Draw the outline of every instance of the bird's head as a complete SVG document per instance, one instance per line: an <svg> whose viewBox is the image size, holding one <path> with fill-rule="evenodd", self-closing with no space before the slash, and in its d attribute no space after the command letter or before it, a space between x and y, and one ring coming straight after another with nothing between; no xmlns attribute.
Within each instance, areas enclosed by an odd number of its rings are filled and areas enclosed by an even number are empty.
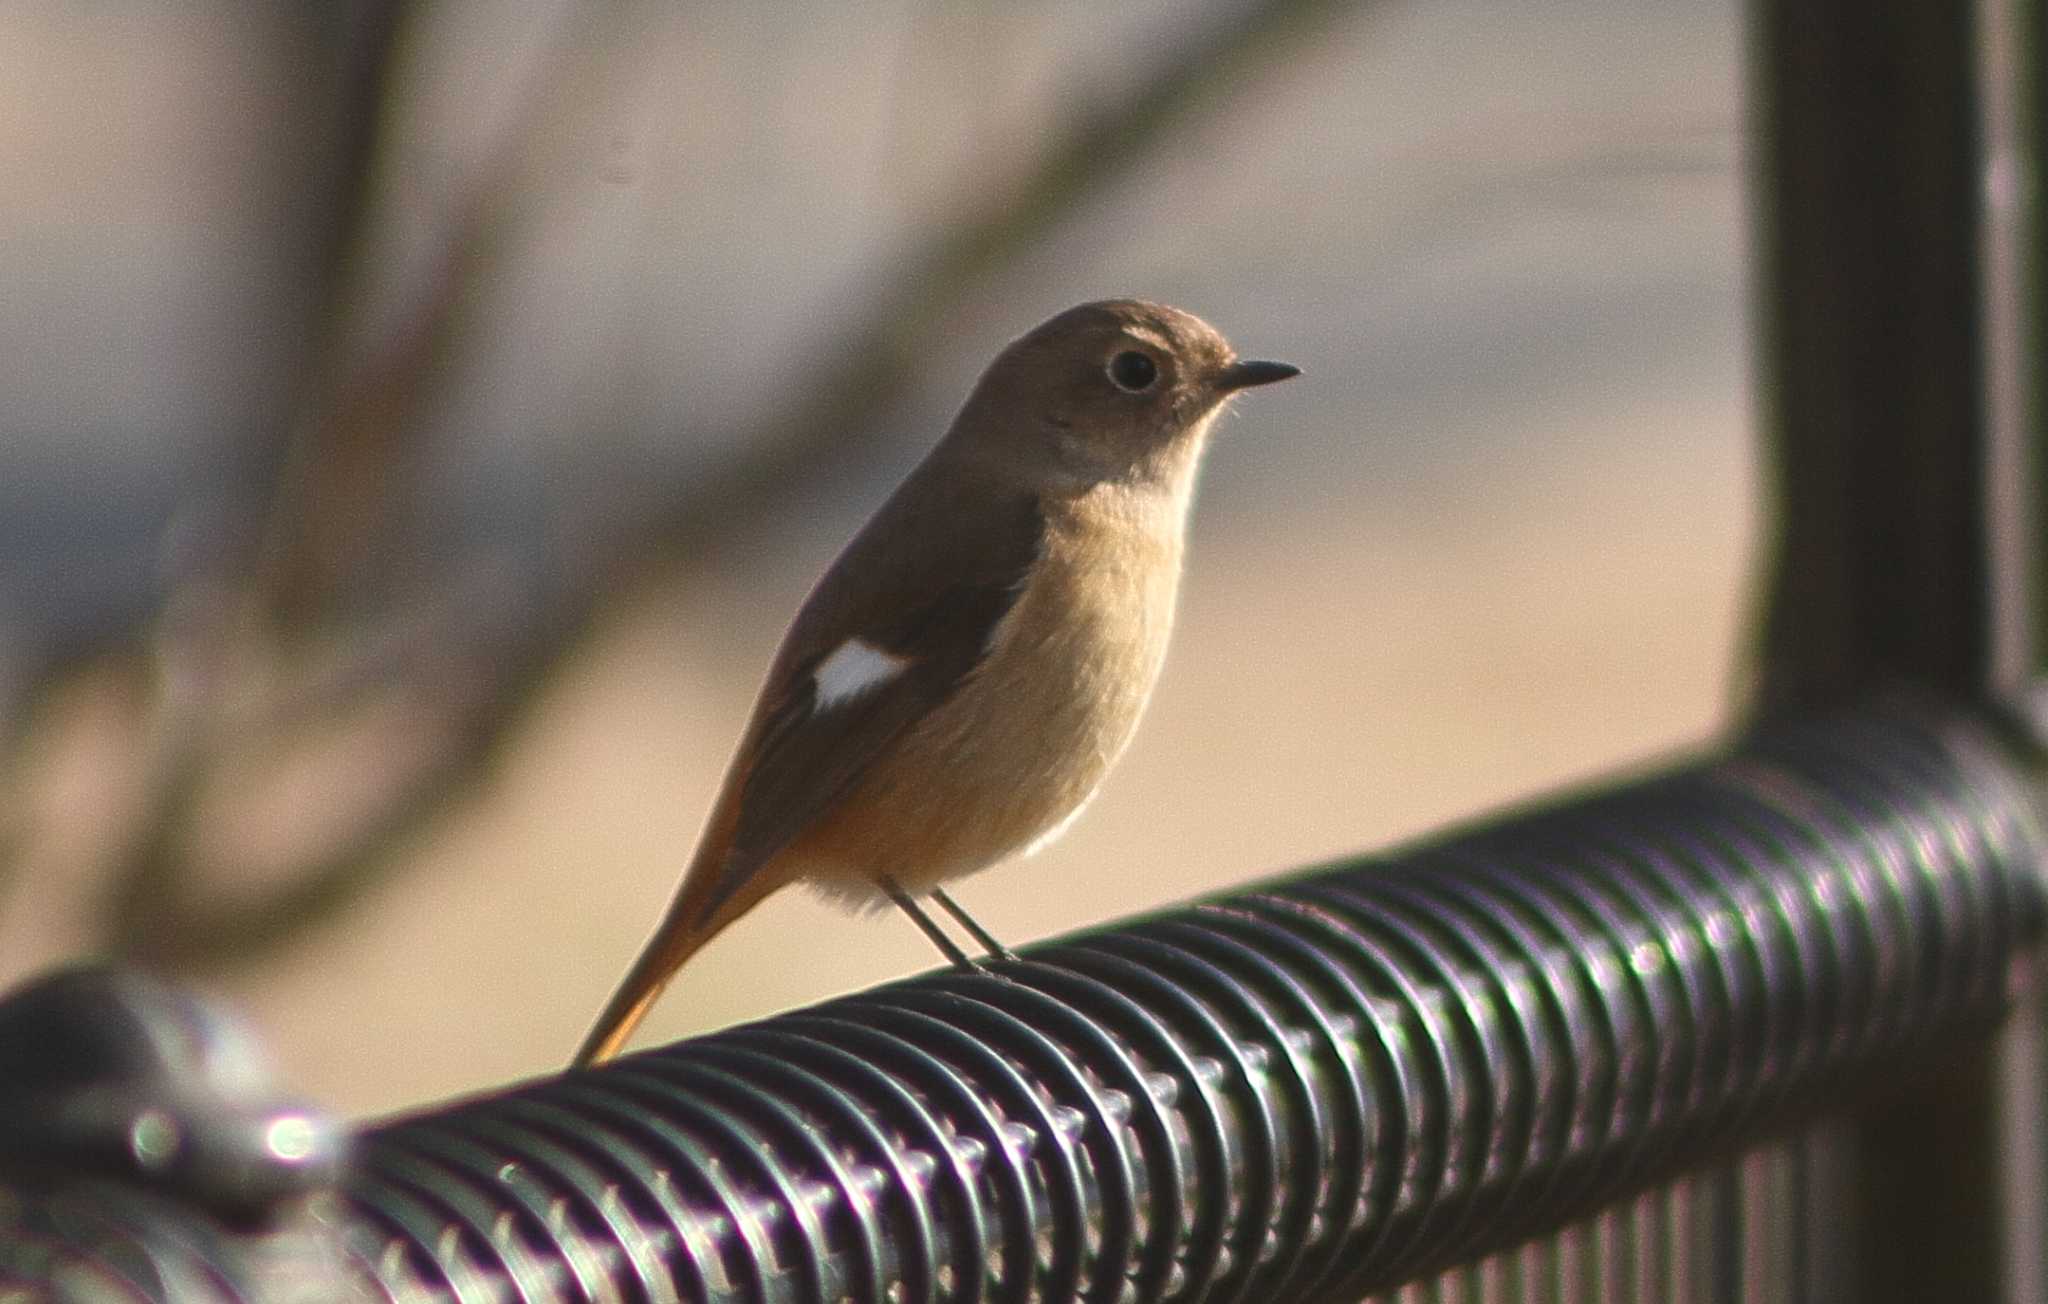
<svg viewBox="0 0 2048 1304"><path fill-rule="evenodd" d="M1206 322L1179 309L1136 300L1114 299L1082 304L1058 314L1009 345L987 369L955 423L951 439L975 453L1041 476L1049 483L1085 484L1174 473L1192 460L1215 414L1237 391L1293 377L1299 369L1283 363L1239 359L1224 337Z"/></svg>

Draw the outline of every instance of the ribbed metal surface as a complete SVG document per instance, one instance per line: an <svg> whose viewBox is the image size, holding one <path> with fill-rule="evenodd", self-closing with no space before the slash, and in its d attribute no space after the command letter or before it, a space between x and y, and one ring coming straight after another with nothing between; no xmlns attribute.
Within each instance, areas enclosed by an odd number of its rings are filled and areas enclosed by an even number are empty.
<svg viewBox="0 0 2048 1304"><path fill-rule="evenodd" d="M361 1141L348 1250L393 1295L408 1298L951 1301L1050 1299L1354 1300L1553 1228L1883 1080L1996 1018L2015 949L2036 934L2042 844L2032 802L1983 737L1953 719L1902 712L1772 730L1723 761L1511 819L1389 858L1367 860L1033 949L998 977L940 972L371 1130Z"/></svg>
<svg viewBox="0 0 2048 1304"><path fill-rule="evenodd" d="M1670 1180L1558 1231L1367 1300L1369 1304L1739 1304L1790 1304L1859 1299L1853 1258L1858 1237L1853 1136L1842 1122L1824 1122L1730 1162Z"/></svg>

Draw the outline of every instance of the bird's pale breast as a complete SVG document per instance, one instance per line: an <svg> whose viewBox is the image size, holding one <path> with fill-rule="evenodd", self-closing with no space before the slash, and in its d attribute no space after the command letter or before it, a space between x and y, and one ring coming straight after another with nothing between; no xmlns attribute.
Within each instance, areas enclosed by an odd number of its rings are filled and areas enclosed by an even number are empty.
<svg viewBox="0 0 2048 1304"><path fill-rule="evenodd" d="M1181 566L1181 503L1158 491L1107 486L1049 511L1044 551L1017 603L998 626L972 682L916 726L849 799L790 850L802 877L857 897L871 894L873 877L888 873L913 892L985 867L1033 844L1079 810L1131 739L1164 660Z"/></svg>

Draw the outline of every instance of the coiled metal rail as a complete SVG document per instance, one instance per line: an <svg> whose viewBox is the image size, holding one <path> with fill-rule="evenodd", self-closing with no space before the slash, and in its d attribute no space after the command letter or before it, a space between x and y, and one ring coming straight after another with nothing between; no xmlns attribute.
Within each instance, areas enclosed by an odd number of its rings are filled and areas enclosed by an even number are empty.
<svg viewBox="0 0 2048 1304"><path fill-rule="evenodd" d="M2014 958L2039 933L2043 838L2032 794L1983 732L1953 716L1897 711L1766 730L1727 758L1468 831L1388 858L1366 859L1035 948L992 976L940 972L370 1129L347 1190L346 1252L362 1282L402 1299L998 1300L1352 1299L1546 1230L1897 1076L1998 1018Z"/></svg>

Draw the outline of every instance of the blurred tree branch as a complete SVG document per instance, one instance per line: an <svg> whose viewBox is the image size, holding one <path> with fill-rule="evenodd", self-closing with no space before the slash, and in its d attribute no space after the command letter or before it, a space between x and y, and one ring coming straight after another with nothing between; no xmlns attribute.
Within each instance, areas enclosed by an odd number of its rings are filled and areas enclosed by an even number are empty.
<svg viewBox="0 0 2048 1304"><path fill-rule="evenodd" d="M292 280L307 287L304 308L309 320L323 325L302 342L301 375L312 376L332 349L350 288L349 262L375 207L373 173L407 6L400 0L374 1L299 16L297 38L316 52L305 63L331 69L332 83L307 98L320 106L308 135L316 141L304 189L315 193L308 232L297 248L301 265ZM179 851L209 756L216 744L215 718L228 636L225 607L206 580L180 576L168 596L167 607L143 632L136 652L156 672L155 717L144 722L143 798L114 861L114 905L168 892L184 866ZM255 442L272 445L248 450L258 476L288 457L293 410L308 402L304 382L286 396L288 407L274 421L258 423Z"/></svg>
<svg viewBox="0 0 2048 1304"><path fill-rule="evenodd" d="M358 882L368 887L371 866L397 868L404 830L421 825L454 793L432 778L466 768L452 756L469 754L461 711L437 707L464 696L455 691L419 709L442 718L449 761L387 778L386 794L360 822L255 899L207 907L194 900L199 868L191 844L197 810L209 776L236 747L271 746L355 706L385 686L445 686L449 658L479 633L451 578L435 602L408 593L402 600L426 611L361 613L329 644L356 652L327 660L305 655L311 632L345 613L345 597L381 554L372 543L385 532L435 379L462 342L466 293L489 275L511 217L519 161L583 30L582 23L613 11L581 8L558 28L551 48L449 210L424 272L412 280L405 317L365 353L350 346L352 307L368 270L358 264L375 211L375 164L400 49L401 5L393 0L358 25L348 48L337 115L345 127L335 151L338 191L318 253L320 293L312 307L323 325L296 408L279 426L288 431L255 547L231 598L218 594L201 616L157 633L159 742L146 773L144 809L112 867L104 917L112 948L172 964L260 952L297 929L316 922ZM236 671L283 687L269 693L257 719L229 720L220 687ZM515 668L515 657L480 667L506 701L524 698L533 668ZM384 637L363 637L369 624L382 624Z"/></svg>
<svg viewBox="0 0 2048 1304"><path fill-rule="evenodd" d="M549 59L454 211L410 318L363 361L347 364L338 329L330 329L274 488L262 542L239 579L150 636L161 682L145 810L113 868L103 927L113 949L188 968L249 959L290 941L403 868L405 850L440 822L491 768L553 672L590 637L602 604L663 577L701 548L806 492L818 467L880 440L877 418L909 388L921 359L936 351L950 316L981 284L1195 115L1231 101L1263 68L1357 0L1259 0L1230 8L1126 84L1077 110L994 187L978 176L967 216L934 232L836 342L813 384L751 425L728 464L682 488L644 516L617 522L538 595L449 574L386 589L365 613L341 600L389 555L376 545L399 494L424 395L463 336L461 306L491 270L511 205L517 158L563 59ZM395 718L413 741L367 801L320 845L303 851L252 894L202 891L204 797L249 757L288 752L315 727L360 718L368 730ZM387 82L395 22L378 29L376 75L362 74L346 113L365 137L340 170L356 187L340 209L358 235L368 206L377 100ZM322 308L337 320L347 278L335 274ZM224 690L229 681L262 685L253 706ZM339 268L356 240L338 238L328 254Z"/></svg>

